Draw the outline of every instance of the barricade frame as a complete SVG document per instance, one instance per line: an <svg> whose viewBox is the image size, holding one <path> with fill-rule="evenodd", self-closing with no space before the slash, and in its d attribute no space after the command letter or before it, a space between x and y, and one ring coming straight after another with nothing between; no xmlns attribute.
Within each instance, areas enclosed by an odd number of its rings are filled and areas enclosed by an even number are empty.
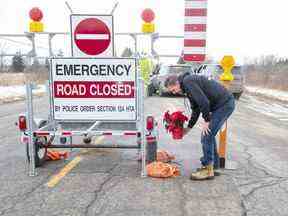
<svg viewBox="0 0 288 216"><path fill-rule="evenodd" d="M150 131L148 132L145 127L144 108L144 99L145 95L144 90L144 81L140 76L139 65L136 58L136 83L137 88L135 89L136 93L137 112L135 121L116 122L110 121L59 121L54 119L53 113L53 100L51 75L48 82L49 108L49 113L46 125L40 128L35 128L33 122L35 118L33 110L33 95L32 93L33 83L26 83L26 116L28 124L27 130L23 133L28 137L28 155L30 159L28 163L29 176L37 176L35 162L35 145L39 145L43 148L70 148L68 149L77 148L112 148L137 149L141 154L141 176L146 178L146 149L147 137L154 136L157 132ZM137 136L137 143L134 145L105 145L73 144L73 137L89 137L100 136L102 135L117 136L121 135L128 136ZM54 144L57 136L69 138L70 140L69 144ZM116 124L120 123L125 123L127 127L130 123L130 128L115 129ZM99 126L106 123L110 124L111 129L100 130ZM47 143L37 143L36 140L40 137L47 137ZM76 130L69 130L73 124L80 124L81 126ZM131 125L133 125L133 129L131 129ZM50 74L51 72L51 66L50 68Z"/></svg>

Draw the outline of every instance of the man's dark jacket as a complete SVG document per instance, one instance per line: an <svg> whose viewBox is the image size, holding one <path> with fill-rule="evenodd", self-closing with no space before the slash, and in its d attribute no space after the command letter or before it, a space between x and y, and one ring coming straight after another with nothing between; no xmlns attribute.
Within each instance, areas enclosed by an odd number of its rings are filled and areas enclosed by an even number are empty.
<svg viewBox="0 0 288 216"><path fill-rule="evenodd" d="M188 124L188 127L192 128L196 123L199 117L200 113L202 113L202 116L205 121L208 122L210 121L210 113L216 110L220 107L224 105L229 99L233 98L232 94L228 92L226 88L219 83L214 80L208 80L208 78L204 76L192 75L188 72L181 75L178 78L179 83L183 93L185 93L189 100L191 105L191 109L193 110L191 117Z"/></svg>

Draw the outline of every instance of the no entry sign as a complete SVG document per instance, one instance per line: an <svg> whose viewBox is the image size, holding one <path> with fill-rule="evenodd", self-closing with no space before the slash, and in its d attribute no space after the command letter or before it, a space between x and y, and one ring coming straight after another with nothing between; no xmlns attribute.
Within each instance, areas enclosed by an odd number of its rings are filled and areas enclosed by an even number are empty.
<svg viewBox="0 0 288 216"><path fill-rule="evenodd" d="M132 58L59 58L51 59L51 69L50 69L52 85L53 111L54 119L59 120L85 120L89 121L93 120L108 121L136 121L137 111L136 103L137 99L136 72L136 60Z"/></svg>
<svg viewBox="0 0 288 216"><path fill-rule="evenodd" d="M71 17L71 36L72 52L72 56L77 57L112 57L114 53L113 32L113 17L110 15L77 15L73 14Z"/></svg>

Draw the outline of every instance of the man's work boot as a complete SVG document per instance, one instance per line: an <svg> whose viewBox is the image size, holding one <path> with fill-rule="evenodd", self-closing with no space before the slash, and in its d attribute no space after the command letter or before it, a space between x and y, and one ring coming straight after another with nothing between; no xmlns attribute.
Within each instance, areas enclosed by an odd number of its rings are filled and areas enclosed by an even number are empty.
<svg viewBox="0 0 288 216"><path fill-rule="evenodd" d="M214 166L213 170L214 172L214 176L220 176L221 174L220 169L219 168L215 168ZM196 171L199 171L206 168L207 167L203 165L202 167L196 169Z"/></svg>
<svg viewBox="0 0 288 216"><path fill-rule="evenodd" d="M190 179L193 180L205 180L214 179L214 172L213 165L206 165L208 166L204 167L200 170L194 173L192 173Z"/></svg>

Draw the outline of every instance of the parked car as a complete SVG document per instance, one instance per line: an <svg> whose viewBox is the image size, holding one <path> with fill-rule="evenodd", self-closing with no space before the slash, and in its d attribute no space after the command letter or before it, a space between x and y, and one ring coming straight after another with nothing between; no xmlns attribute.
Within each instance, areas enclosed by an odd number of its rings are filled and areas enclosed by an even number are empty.
<svg viewBox="0 0 288 216"><path fill-rule="evenodd" d="M243 67L240 65L235 65L232 70L232 73L234 77L234 80L230 82L228 86L227 87L229 91L233 94L234 98L238 100L241 96L244 90L244 80ZM202 65L202 68L198 69L198 70L202 71L201 72L197 74L201 74L209 77L210 78L220 82L220 77L223 72L223 70L221 66L217 64L208 64L206 65Z"/></svg>
<svg viewBox="0 0 288 216"><path fill-rule="evenodd" d="M221 66L217 64L204 64L199 66L187 65L158 65L153 72L150 78L150 81L147 88L148 96L153 96L151 95L157 94L161 96L170 95L170 94L167 90L164 85L166 78L172 74L179 75L183 73L190 72L191 74L204 75L210 79L214 79L218 81L220 76L223 72L223 70ZM237 65L232 69L232 73L234 76L234 80L230 84L228 88L231 93L233 94L236 99L239 99L243 92L244 88L244 80L242 70L242 66Z"/></svg>
<svg viewBox="0 0 288 216"><path fill-rule="evenodd" d="M166 88L165 89L164 83L167 78L168 77L173 74L177 74L178 75L186 72L190 72L191 70L191 66L187 65L161 65L157 67L156 68L153 72L150 79L150 83L149 83L147 88L148 94L148 96L152 96L154 94L158 94L161 96L168 95L169 93Z"/></svg>

